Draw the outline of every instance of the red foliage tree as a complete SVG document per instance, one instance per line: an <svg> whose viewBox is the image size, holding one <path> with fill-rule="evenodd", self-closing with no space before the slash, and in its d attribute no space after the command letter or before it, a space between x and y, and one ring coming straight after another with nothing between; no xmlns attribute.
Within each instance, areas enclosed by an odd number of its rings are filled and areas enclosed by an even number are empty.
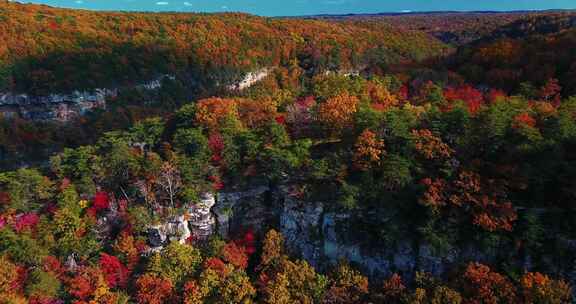
<svg viewBox="0 0 576 304"><path fill-rule="evenodd" d="M39 216L35 213L26 213L28 214L23 214L16 217L14 224L14 229L19 233L25 231L34 231L37 224L38 224L39 220Z"/></svg>
<svg viewBox="0 0 576 304"><path fill-rule="evenodd" d="M482 93L476 89L468 85L455 88L449 88L445 90L444 95L447 100L453 102L459 100L464 102L467 106L470 113L474 114L478 112L484 103L484 98Z"/></svg>
<svg viewBox="0 0 576 304"><path fill-rule="evenodd" d="M239 246L244 248L245 253L249 256L250 256L256 252L255 237L254 233L252 229L249 229L244 235L243 237L238 240L236 240L236 244Z"/></svg>
<svg viewBox="0 0 576 304"><path fill-rule="evenodd" d="M534 128L536 125L536 120L529 114L525 112L521 113L514 117L514 118L512 126L513 128L518 129L525 127Z"/></svg>
<svg viewBox="0 0 576 304"><path fill-rule="evenodd" d="M225 146L224 141L221 135L217 132L212 132L214 133L211 133L208 140L208 144L210 149L212 153L212 157L211 159L216 165L220 164L223 158L222 156L222 152L224 151Z"/></svg>
<svg viewBox="0 0 576 304"><path fill-rule="evenodd" d="M559 103L561 98L561 95L560 95L562 88L559 84L559 83L558 79L553 78L548 80L546 84L540 89L539 96L546 101L554 103Z"/></svg>
<svg viewBox="0 0 576 304"><path fill-rule="evenodd" d="M212 175L207 178L212 182L212 188L216 191L220 190L224 188L224 184L220 176L216 174Z"/></svg>
<svg viewBox="0 0 576 304"><path fill-rule="evenodd" d="M406 291L406 288L402 281L401 276L397 274L393 274L390 278L384 281L383 286L382 293L386 303L393 303L400 300Z"/></svg>
<svg viewBox="0 0 576 304"><path fill-rule="evenodd" d="M223 276L226 276L228 271L226 267L226 264L220 258L212 257L214 258L210 258L205 261L203 267L206 269L210 269L215 271L219 274Z"/></svg>
<svg viewBox="0 0 576 304"><path fill-rule="evenodd" d="M127 284L129 277L129 272L127 268L120 261L117 257L102 253L100 259L99 263L107 283L109 287L113 288L116 287L125 288Z"/></svg>
<svg viewBox="0 0 576 304"><path fill-rule="evenodd" d="M95 210L97 212L108 209L109 207L109 197L107 193L105 192L97 192L94 197L93 204L93 206L92 206Z"/></svg>
<svg viewBox="0 0 576 304"><path fill-rule="evenodd" d="M55 276L61 277L64 273L64 268L63 268L61 263L58 259L57 257L52 256L48 256L44 259L43 264L43 270L47 272L51 272L55 274L57 275Z"/></svg>
<svg viewBox="0 0 576 304"><path fill-rule="evenodd" d="M70 279L68 282L68 292L74 297L81 300L87 300L93 293L96 287L92 283L89 277L82 274L78 274Z"/></svg>
<svg viewBox="0 0 576 304"><path fill-rule="evenodd" d="M10 203L11 201L10 194L6 192L1 192L0 190L0 205L6 205Z"/></svg>

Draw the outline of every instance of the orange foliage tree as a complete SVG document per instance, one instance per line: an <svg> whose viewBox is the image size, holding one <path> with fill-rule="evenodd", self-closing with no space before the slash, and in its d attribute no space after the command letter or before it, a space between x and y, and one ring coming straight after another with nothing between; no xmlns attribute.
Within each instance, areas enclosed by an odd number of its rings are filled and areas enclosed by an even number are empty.
<svg viewBox="0 0 576 304"><path fill-rule="evenodd" d="M393 94L383 85L370 82L367 87L367 93L372 103L372 107L377 110L384 111L399 104L399 98Z"/></svg>
<svg viewBox="0 0 576 304"><path fill-rule="evenodd" d="M325 303L337 303L341 304L350 303L364 303L362 302L369 291L369 284L368 279L357 271L353 269L346 263L340 263L332 275L332 278L330 286L326 293L324 300Z"/></svg>
<svg viewBox="0 0 576 304"><path fill-rule="evenodd" d="M14 287L18 278L17 267L12 262L8 260L8 258L4 256L0 256L0 297L7 297L14 292L13 286Z"/></svg>
<svg viewBox="0 0 576 304"><path fill-rule="evenodd" d="M244 126L251 128L256 128L261 127L271 122L276 118L277 114L277 108L273 101L269 99L259 100L245 99L241 99L237 101L238 106L238 110L240 119Z"/></svg>
<svg viewBox="0 0 576 304"><path fill-rule="evenodd" d="M138 303L143 304L161 304L169 302L170 298L174 295L174 288L172 283L170 279L166 278L153 274L146 274L137 279L136 284L136 290L137 288L136 296Z"/></svg>
<svg viewBox="0 0 576 304"><path fill-rule="evenodd" d="M329 99L325 102L319 105L318 110L318 119L325 127L331 135L339 135L344 129L352 127L353 121L353 115L356 113L359 101L357 97L345 93Z"/></svg>
<svg viewBox="0 0 576 304"><path fill-rule="evenodd" d="M284 244L285 240L281 233L274 230L267 231L264 241L262 251L260 268L264 267L271 264L275 261L282 257L284 248Z"/></svg>
<svg viewBox="0 0 576 304"><path fill-rule="evenodd" d="M493 271L487 266L477 263L470 263L467 268L464 274L465 284L465 290L468 294L469 298L469 303L474 304L493 304L506 303L510 304L519 303L515 291L514 285L505 277Z"/></svg>
<svg viewBox="0 0 576 304"><path fill-rule="evenodd" d="M221 253L223 260L231 264L240 269L246 269L248 265L248 256L247 256L244 248L237 246L234 242L230 242L223 247Z"/></svg>
<svg viewBox="0 0 576 304"><path fill-rule="evenodd" d="M425 179L421 182L427 188L419 202L430 207L436 212L439 212L440 208L444 206L459 208L467 212L471 212L473 224L479 226L488 231L496 231L500 230L511 231L513 224L517 218L517 214L511 203L505 199L505 186L503 181L497 181L489 179L482 179L480 175L474 172L464 171L459 174L457 179L451 182L448 182L442 179Z"/></svg>
<svg viewBox="0 0 576 304"><path fill-rule="evenodd" d="M570 303L572 300L572 291L569 285L565 282L561 280L554 280L538 272L534 273L527 272L529 273L524 274L520 282L524 299L524 303L533 303L537 304L542 303Z"/></svg>
<svg viewBox="0 0 576 304"><path fill-rule="evenodd" d="M198 101L196 111L196 122L210 130L216 130L228 119L237 120L239 116L237 102L233 99L213 98L209 98Z"/></svg>
<svg viewBox="0 0 576 304"><path fill-rule="evenodd" d="M527 127L532 128L536 126L536 120L528 113L524 112L520 114L519 114L514 117L512 127L516 129L521 129L519 128Z"/></svg>
<svg viewBox="0 0 576 304"><path fill-rule="evenodd" d="M140 259L140 254L136 246L136 242L131 234L124 232L122 232L119 236L114 246L114 250L123 261L126 265L128 271L133 271Z"/></svg>
<svg viewBox="0 0 576 304"><path fill-rule="evenodd" d="M375 133L368 129L365 129L358 138L355 147L355 151L353 157L354 167L360 170L365 171L370 169L372 165L376 165L380 163L382 157L385 153L384 149L385 145L383 140L379 139Z"/></svg>
<svg viewBox="0 0 576 304"><path fill-rule="evenodd" d="M414 140L415 148L424 158L428 160L441 159L447 159L451 157L454 152L449 145L445 144L442 139L434 135L430 130L426 129L420 130L413 130L412 133Z"/></svg>
<svg viewBox="0 0 576 304"><path fill-rule="evenodd" d="M100 269L96 267L87 267L81 269L72 277L66 280L69 293L78 300L85 301L93 301L97 303L101 302L106 303L105 299L110 297L109 287L104 276L104 275Z"/></svg>

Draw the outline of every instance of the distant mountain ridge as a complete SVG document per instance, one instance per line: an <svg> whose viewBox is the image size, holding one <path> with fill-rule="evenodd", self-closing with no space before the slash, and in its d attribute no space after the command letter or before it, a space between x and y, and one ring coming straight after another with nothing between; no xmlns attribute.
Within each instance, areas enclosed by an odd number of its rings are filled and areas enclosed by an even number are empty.
<svg viewBox="0 0 576 304"><path fill-rule="evenodd" d="M370 17L393 16L425 15L437 15L456 14L460 15L475 14L530 14L547 13L570 12L576 12L576 9L552 9L548 10L523 10L501 11L493 10L495 11L460 11L456 10L434 11L417 11L395 12L366 13L333 14L321 14L297 16L292 18L307 18L342 17L346 18L351 17ZM287 19L291 17L283 17Z"/></svg>
<svg viewBox="0 0 576 304"><path fill-rule="evenodd" d="M545 35L557 33L576 27L576 14L573 12L567 12L563 13L531 16L529 16L518 20L496 30L490 35L483 40L492 40L504 38L520 38L532 35Z"/></svg>

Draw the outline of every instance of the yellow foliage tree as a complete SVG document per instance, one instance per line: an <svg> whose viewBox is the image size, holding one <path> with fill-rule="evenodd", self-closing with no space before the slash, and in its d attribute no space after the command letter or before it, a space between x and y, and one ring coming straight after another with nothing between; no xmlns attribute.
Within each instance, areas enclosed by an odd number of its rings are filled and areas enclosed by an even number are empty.
<svg viewBox="0 0 576 304"><path fill-rule="evenodd" d="M16 266L4 256L0 256L0 298L8 297L13 291L13 285L16 280L18 275Z"/></svg>
<svg viewBox="0 0 576 304"><path fill-rule="evenodd" d="M372 103L373 109L384 111L399 104L399 101L398 97L391 93L384 85L378 84L372 84L367 87L367 93Z"/></svg>
<svg viewBox="0 0 576 304"><path fill-rule="evenodd" d="M236 100L232 99L214 98L209 98L198 101L195 118L197 123L211 130L217 130L221 125L226 123L226 120L232 120L237 121L239 117L238 106Z"/></svg>

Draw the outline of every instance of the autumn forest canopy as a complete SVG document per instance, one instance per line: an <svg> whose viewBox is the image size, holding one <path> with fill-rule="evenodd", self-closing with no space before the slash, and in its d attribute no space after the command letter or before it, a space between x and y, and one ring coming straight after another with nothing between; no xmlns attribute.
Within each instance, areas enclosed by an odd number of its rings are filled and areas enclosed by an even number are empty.
<svg viewBox="0 0 576 304"><path fill-rule="evenodd" d="M459 304L502 303L569 304L574 302L576 278L576 14L569 11L506 13L448 13L267 18L240 13L199 14L102 12L62 9L0 0L0 303L44 304L81 303L348 303Z"/></svg>

